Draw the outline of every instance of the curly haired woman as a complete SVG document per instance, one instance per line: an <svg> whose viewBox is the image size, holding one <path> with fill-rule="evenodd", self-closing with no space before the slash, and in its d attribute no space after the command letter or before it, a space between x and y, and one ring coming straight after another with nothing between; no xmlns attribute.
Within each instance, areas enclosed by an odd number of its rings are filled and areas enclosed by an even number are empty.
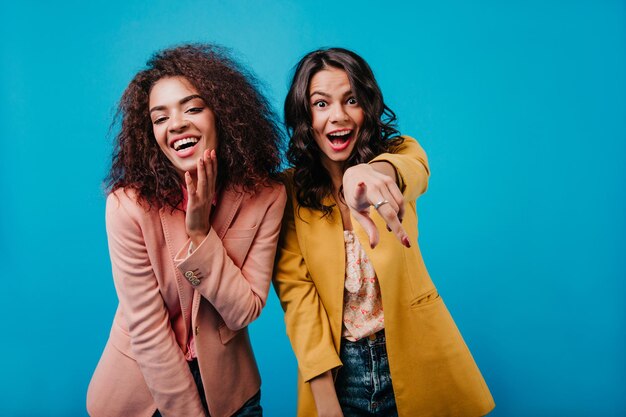
<svg viewBox="0 0 626 417"><path fill-rule="evenodd" d="M385 104L380 89L368 64L357 54L340 47L310 52L298 63L285 103L285 121L291 137L287 155L293 168L286 172L288 199L279 246L274 283L285 312L286 328L299 365L298 417L355 416L409 417L480 416L489 412L495 404L471 355L427 272L417 242L416 199L426 190L429 174L426 155L415 139L400 136L394 125L395 115Z"/></svg>
<svg viewBox="0 0 626 417"><path fill-rule="evenodd" d="M119 304L107 344L90 383L86 401L90 416L260 416L260 377L251 348L246 326L260 315L268 293L279 230L286 198L284 187L275 181L279 162L279 131L269 104L257 90L254 78L233 61L222 48L209 45L187 45L157 52L123 92L118 111L121 122L108 180L109 192L106 207L106 221L113 276Z"/></svg>

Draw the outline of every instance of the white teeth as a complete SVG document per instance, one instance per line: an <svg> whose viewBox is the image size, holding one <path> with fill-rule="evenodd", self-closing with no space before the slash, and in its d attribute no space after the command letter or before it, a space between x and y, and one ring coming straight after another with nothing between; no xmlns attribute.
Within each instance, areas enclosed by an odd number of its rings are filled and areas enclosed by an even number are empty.
<svg viewBox="0 0 626 417"><path fill-rule="evenodd" d="M178 140L173 143L173 148L177 151L184 145L190 143L194 144L200 141L196 138L192 137L182 139Z"/></svg>
<svg viewBox="0 0 626 417"><path fill-rule="evenodd" d="M340 137L349 135L351 132L351 130L345 130L347 131L334 132L329 134L329 136Z"/></svg>

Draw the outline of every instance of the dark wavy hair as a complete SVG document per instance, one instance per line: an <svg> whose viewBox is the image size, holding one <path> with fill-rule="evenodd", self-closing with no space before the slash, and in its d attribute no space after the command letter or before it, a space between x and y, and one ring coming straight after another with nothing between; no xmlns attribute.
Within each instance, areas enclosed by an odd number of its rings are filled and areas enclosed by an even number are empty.
<svg viewBox="0 0 626 417"><path fill-rule="evenodd" d="M280 164L280 145L282 138L276 116L268 102L259 91L257 80L251 73L235 62L225 48L208 44L188 44L157 52L148 61L145 69L136 74L122 95L113 124L121 120L121 125L116 136L111 168L105 180L106 191L112 192L120 188L136 190L140 204L146 203L150 206L177 208L183 200L184 183L169 160L161 150L154 136L149 111L149 94L156 82L163 78L180 76L188 80L215 115L218 144L217 154L218 166L218 185L222 188L237 187L247 192L253 192L258 186L267 185L271 179L276 179Z"/></svg>
<svg viewBox="0 0 626 417"><path fill-rule="evenodd" d="M299 206L320 210L325 217L332 212L332 206L323 205L322 199L332 193L332 184L330 176L321 163L321 152L313 137L309 90L311 78L318 72L327 68L337 68L345 71L354 94L364 113L364 120L353 150L345 164L344 170L357 164L368 162L379 154L392 151L403 141L396 127L396 115L384 102L382 93L369 66L364 59L352 51L341 48L326 48L313 51L304 56L295 67L293 78L284 105L285 123L290 139L286 155L289 163L294 169L294 183Z"/></svg>

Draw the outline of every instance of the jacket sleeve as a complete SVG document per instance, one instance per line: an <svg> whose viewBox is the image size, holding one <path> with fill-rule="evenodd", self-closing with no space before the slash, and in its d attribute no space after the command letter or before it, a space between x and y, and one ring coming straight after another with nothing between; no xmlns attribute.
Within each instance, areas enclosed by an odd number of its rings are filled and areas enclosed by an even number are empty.
<svg viewBox="0 0 626 417"><path fill-rule="evenodd" d="M415 200L426 191L428 184L428 180L430 173L426 153L415 139L407 136L403 136L404 140L402 144L392 153L384 153L374 158L370 163L374 162L385 161L393 165L397 173L399 186L406 200Z"/></svg>
<svg viewBox="0 0 626 417"><path fill-rule="evenodd" d="M279 243L273 280L275 288L285 314L286 330L296 357L301 377L307 382L318 375L342 365L333 341L333 337L328 315L308 270L298 242L294 216L294 203L290 194L287 201ZM292 188L288 183L287 188L289 195Z"/></svg>
<svg viewBox="0 0 626 417"><path fill-rule="evenodd" d="M266 302L272 275L273 265L286 197L283 185L275 187L266 200L270 203L260 204L254 209L265 212L258 215L260 219L258 227L241 268L237 266L229 256L214 228L210 229L209 233L203 242L188 256L188 243L179 251L177 265L183 274L189 271L196 271L201 283L194 287L213 305L229 328L233 330L242 329L258 317Z"/></svg>
<svg viewBox="0 0 626 417"><path fill-rule="evenodd" d="M115 286L122 312L128 328L132 353L142 373L156 405L163 416L205 416L196 386L182 351L176 342L164 301L160 294L158 283L150 262L139 220L142 208L122 191L108 196L106 207L106 223L109 249Z"/></svg>

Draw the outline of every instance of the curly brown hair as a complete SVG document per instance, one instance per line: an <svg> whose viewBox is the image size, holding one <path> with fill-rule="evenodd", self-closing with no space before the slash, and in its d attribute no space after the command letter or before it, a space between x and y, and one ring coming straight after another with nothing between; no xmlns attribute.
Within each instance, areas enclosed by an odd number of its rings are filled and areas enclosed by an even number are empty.
<svg viewBox="0 0 626 417"><path fill-rule="evenodd" d="M222 188L237 187L249 193L276 178L280 163L281 131L275 114L266 98L259 92L258 81L250 72L234 61L229 52L223 47L210 44L188 44L156 52L147 62L147 68L137 73L124 92L119 103L114 123L121 119L121 125L116 137L111 167L105 181L107 191L112 192L120 188L130 189L137 192L140 203L146 203L150 206L178 208L183 199L184 182L161 150L154 136L149 111L149 96L152 88L161 78L181 76L188 80L215 115L218 141L217 157L218 163L218 186Z"/></svg>
<svg viewBox="0 0 626 417"><path fill-rule="evenodd" d="M364 121L359 133L354 149L344 165L344 169L362 163L366 163L383 152L392 152L404 141L396 127L396 115L384 102L382 93L371 69L364 59L352 51L341 48L326 48L313 51L304 56L295 67L293 78L284 105L285 123L290 139L286 154L289 163L294 169L294 182L299 206L322 211L323 217L331 214L333 206L323 204L323 199L332 192L332 181L321 161L321 152L314 138L311 125L312 121L309 97L309 85L312 77L318 72L327 68L336 68L345 71L353 91L364 113Z"/></svg>

